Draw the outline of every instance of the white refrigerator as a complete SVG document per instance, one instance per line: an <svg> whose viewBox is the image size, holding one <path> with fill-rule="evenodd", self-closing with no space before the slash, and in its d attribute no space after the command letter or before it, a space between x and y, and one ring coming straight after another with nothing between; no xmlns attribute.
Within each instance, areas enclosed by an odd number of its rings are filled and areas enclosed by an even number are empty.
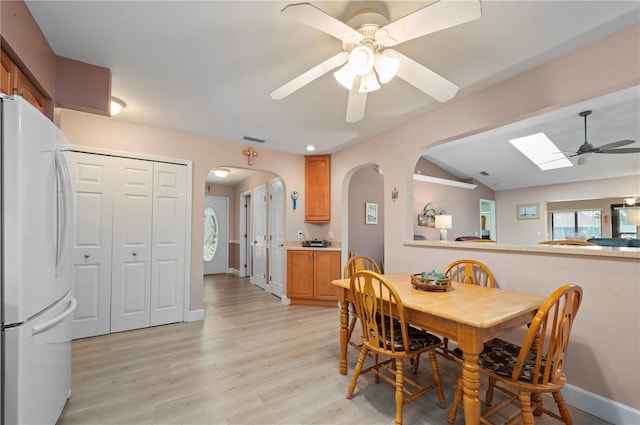
<svg viewBox="0 0 640 425"><path fill-rule="evenodd" d="M71 316L77 304L72 292L68 269L65 260L68 248L73 209L68 169L58 146L67 142L64 136L50 120L19 96L0 96L1 119L0 170L0 204L1 210L0 233L1 274L0 297L1 336L0 345L1 365L0 397L2 425L43 424L55 424L70 394L71 374Z"/></svg>

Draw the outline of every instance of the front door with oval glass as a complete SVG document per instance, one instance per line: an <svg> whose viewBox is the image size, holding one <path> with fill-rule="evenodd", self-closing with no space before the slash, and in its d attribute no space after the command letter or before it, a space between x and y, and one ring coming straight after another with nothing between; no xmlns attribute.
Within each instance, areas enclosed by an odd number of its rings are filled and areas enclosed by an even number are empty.
<svg viewBox="0 0 640 425"><path fill-rule="evenodd" d="M204 245L203 250L204 274L218 274L227 272L228 258L228 199L221 197L205 197L204 222Z"/></svg>

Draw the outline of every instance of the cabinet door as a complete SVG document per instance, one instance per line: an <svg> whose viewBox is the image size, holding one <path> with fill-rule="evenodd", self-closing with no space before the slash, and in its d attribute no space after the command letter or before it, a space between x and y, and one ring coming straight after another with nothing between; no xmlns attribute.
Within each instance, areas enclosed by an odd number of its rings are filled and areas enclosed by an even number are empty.
<svg viewBox="0 0 640 425"><path fill-rule="evenodd" d="M289 250L287 256L287 290L288 298L295 299L313 299L314 266L313 251L309 250L299 250L301 251Z"/></svg>
<svg viewBox="0 0 640 425"><path fill-rule="evenodd" d="M111 331L116 332L150 326L151 241L152 229L152 204L153 162L122 158L115 158L114 174L113 251L111 318Z"/></svg>
<svg viewBox="0 0 640 425"><path fill-rule="evenodd" d="M315 155L313 156L306 156L305 179L305 222L329 222L331 218L331 184L330 155Z"/></svg>
<svg viewBox="0 0 640 425"><path fill-rule="evenodd" d="M79 304L72 317L72 335L74 339L106 334L110 333L111 277L113 181L113 157L73 152L66 152L65 157L69 166L74 196L75 212L71 238L72 242L69 255L69 260L72 266L72 283L73 293Z"/></svg>
<svg viewBox="0 0 640 425"><path fill-rule="evenodd" d="M46 100L44 96L24 73L18 69L16 73L17 75L17 85L19 90L19 94L27 100L31 104L36 107L39 111L45 114L45 102Z"/></svg>
<svg viewBox="0 0 640 425"><path fill-rule="evenodd" d="M150 322L151 326L181 321L183 317L184 301L185 267L186 213L186 166L158 162L154 164L153 212L151 288L151 313Z"/></svg>
<svg viewBox="0 0 640 425"><path fill-rule="evenodd" d="M8 56L4 51L0 51L0 92L9 95L13 94L13 88L17 87L16 82L16 77L15 73L17 68L15 64Z"/></svg>
<svg viewBox="0 0 640 425"><path fill-rule="evenodd" d="M341 278L341 261L340 252L336 251L324 251L316 250L314 254L314 298L320 300L337 300L337 287L330 282Z"/></svg>

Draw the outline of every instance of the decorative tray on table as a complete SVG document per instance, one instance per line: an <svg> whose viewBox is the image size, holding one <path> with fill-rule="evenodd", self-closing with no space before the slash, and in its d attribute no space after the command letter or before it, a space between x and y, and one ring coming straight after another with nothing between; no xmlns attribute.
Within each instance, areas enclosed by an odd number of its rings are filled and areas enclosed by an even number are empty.
<svg viewBox="0 0 640 425"><path fill-rule="evenodd" d="M443 274L433 271L428 273L411 274L411 283L413 287L420 290L433 291L447 291L451 286L451 278Z"/></svg>

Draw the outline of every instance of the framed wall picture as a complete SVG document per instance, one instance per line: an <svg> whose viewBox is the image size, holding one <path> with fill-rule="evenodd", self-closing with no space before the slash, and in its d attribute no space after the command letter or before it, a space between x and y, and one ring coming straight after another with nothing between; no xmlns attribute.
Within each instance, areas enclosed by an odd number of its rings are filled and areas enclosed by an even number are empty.
<svg viewBox="0 0 640 425"><path fill-rule="evenodd" d="M516 209L517 219L520 220L535 219L539 219L539 204L517 204Z"/></svg>
<svg viewBox="0 0 640 425"><path fill-rule="evenodd" d="M365 224L377 224L378 220L378 204L374 203L365 203Z"/></svg>

